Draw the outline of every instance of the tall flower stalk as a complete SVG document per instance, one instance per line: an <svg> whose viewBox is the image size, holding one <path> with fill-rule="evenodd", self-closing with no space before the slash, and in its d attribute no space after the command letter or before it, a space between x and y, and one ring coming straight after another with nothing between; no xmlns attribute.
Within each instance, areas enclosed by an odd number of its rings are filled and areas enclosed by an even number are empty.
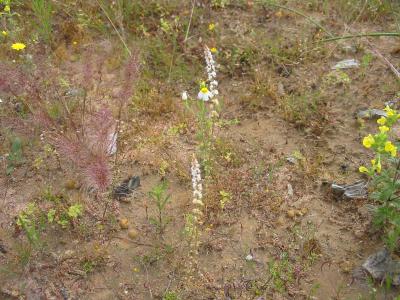
<svg viewBox="0 0 400 300"><path fill-rule="evenodd" d="M202 210L204 206L203 200L203 188L201 174L200 165L194 154L193 154L191 169L192 183L193 195L192 204L194 205L191 213L187 214L186 217L185 232L189 240L189 246L192 252L197 253L197 249L199 245L200 232L198 227L203 223L202 220L203 214Z"/></svg>
<svg viewBox="0 0 400 300"><path fill-rule="evenodd" d="M214 143L214 129L216 120L219 116L218 109L219 111L219 102L217 98L219 94L216 68L216 63L213 55L210 49L206 45L204 49L204 54L206 66L205 67L207 75L207 80L200 83L200 90L198 93L197 109L195 113L198 125L196 137L198 144L198 156L204 173L204 177L207 178L211 175L212 163L211 153ZM182 99L187 103L189 97L185 91L182 95ZM191 108L188 104L187 107Z"/></svg>

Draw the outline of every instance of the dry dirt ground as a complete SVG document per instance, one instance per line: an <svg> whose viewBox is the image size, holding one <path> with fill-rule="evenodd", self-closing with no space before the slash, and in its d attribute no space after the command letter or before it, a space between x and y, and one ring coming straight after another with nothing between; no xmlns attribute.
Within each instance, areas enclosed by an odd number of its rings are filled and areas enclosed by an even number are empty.
<svg viewBox="0 0 400 300"><path fill-rule="evenodd" d="M330 191L330 183L351 183L361 178L357 167L369 160L368 152L361 146L360 139L374 127L374 120L359 121L355 117L356 111L365 108L383 108L385 102L396 97L398 83L387 65L373 51L379 51L395 65L400 65L398 38L385 37L349 40L323 44L317 43L315 36L324 34L306 19L288 10L274 7L261 7L249 1L242 5L230 5L213 10L208 2L196 8L188 46L177 54L181 68L182 61L190 66L189 72L180 70L172 61L173 77L150 77L161 69L144 36L139 36L128 26L127 42L140 49L146 88L139 82L134 99L123 115L117 163L114 168L114 185L131 175L140 176L141 185L124 203L112 199L105 220L101 220L104 204L79 187L80 177L63 161L60 166L55 155L46 155L45 166L34 168L33 163L44 151L38 135L25 137L24 159L11 176L0 175L1 213L0 244L7 252L0 255L0 299L393 299L398 292L393 288L387 295L383 286L355 276L355 271L368 256L382 246L381 235L372 228L368 199L335 200ZM196 121L185 109L179 93L184 90L195 96L199 79L204 78L202 48L204 42L217 47L218 78L223 106L216 131L215 162L211 179L205 186L205 217L197 256L189 254L184 232L185 216L192 208L190 161L195 149ZM79 72L84 62L84 51L94 47L93 54L106 60L97 89L89 92L89 98L96 100L99 95L112 94L119 89L120 68L116 51L122 52L119 39L110 27L108 37L94 34L89 42L83 39L76 45L64 40L50 51L53 71L74 83L83 79ZM42 234L43 247L32 250L24 233L15 224L16 217L29 201L39 200L48 188L55 195L84 204L86 214L69 230L49 225ZM384 15L344 19L337 8L324 13L317 0L315 8L298 1L289 1L287 5L305 12L335 33L393 31L396 25L391 17ZM164 212L171 219L162 235L148 220L157 213L147 193L163 178L168 180L171 199ZM351 58L363 61L369 52L372 59L366 65L332 74L331 67L341 60ZM1 111L4 118L13 107L10 95L2 95ZM166 20L178 12L182 19L190 17L191 5L185 2L183 8L165 15ZM128 230L120 229L119 222L123 217L129 220L129 229L136 229L137 237L129 238ZM224 208L220 207L220 191L227 191L231 196ZM210 36L207 32L208 23L216 23L216 36ZM2 129L1 138L4 143L1 154L7 153L6 131ZM1 127L18 131L3 118ZM149 31L153 37L164 33L157 28ZM13 55L3 48L3 59ZM35 55L35 51L27 47L26 52Z"/></svg>

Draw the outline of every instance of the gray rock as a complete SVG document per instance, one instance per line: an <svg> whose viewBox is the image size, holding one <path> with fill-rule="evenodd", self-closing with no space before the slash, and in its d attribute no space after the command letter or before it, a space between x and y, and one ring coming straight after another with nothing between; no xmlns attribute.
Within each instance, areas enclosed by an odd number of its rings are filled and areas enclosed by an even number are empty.
<svg viewBox="0 0 400 300"><path fill-rule="evenodd" d="M381 282L386 279L390 278L392 285L396 286L400 285L400 261L394 261L392 258L388 249L385 248L368 257L366 261L362 264L362 268L366 270L374 279Z"/></svg>
<svg viewBox="0 0 400 300"><path fill-rule="evenodd" d="M382 117L382 116L386 118L387 114L384 110L376 109L365 109L363 110L359 110L361 111L357 112L356 117L362 119L372 119L377 118L375 119Z"/></svg>
<svg viewBox="0 0 400 300"><path fill-rule="evenodd" d="M332 182L331 188L335 198L340 199L340 198L349 199L358 199L367 197L368 193L367 184L365 181L361 180L349 185L340 185L333 183Z"/></svg>

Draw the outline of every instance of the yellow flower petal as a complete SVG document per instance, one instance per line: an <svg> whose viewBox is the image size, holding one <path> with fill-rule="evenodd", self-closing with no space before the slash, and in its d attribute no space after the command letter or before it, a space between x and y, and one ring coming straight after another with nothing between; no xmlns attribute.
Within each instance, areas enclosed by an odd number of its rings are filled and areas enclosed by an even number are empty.
<svg viewBox="0 0 400 300"><path fill-rule="evenodd" d="M390 128L386 126L379 126L379 129L381 133L385 133L390 130Z"/></svg>
<svg viewBox="0 0 400 300"><path fill-rule="evenodd" d="M218 50L214 47L209 50L213 53L216 53L217 51Z"/></svg>
<svg viewBox="0 0 400 300"><path fill-rule="evenodd" d="M10 12L10 6L8 5L7 4L4 8L5 13L6 12Z"/></svg>
<svg viewBox="0 0 400 300"><path fill-rule="evenodd" d="M26 48L26 45L22 43L15 43L13 44L12 44L11 48L17 51L18 51L22 50Z"/></svg>
<svg viewBox="0 0 400 300"><path fill-rule="evenodd" d="M202 89L201 87L201 91L204 95L205 94L209 92L207 87L203 87Z"/></svg>
<svg viewBox="0 0 400 300"><path fill-rule="evenodd" d="M369 148L375 143L374 137L370 134L368 136L364 137L363 142L364 147Z"/></svg>
<svg viewBox="0 0 400 300"><path fill-rule="evenodd" d="M368 168L367 168L364 166L360 166L359 168L359 172L362 173L368 173L369 172Z"/></svg>
<svg viewBox="0 0 400 300"><path fill-rule="evenodd" d="M397 147L393 145L390 141L388 141L385 143L385 147L384 149L385 151L390 153L392 157L395 157L397 153Z"/></svg>
<svg viewBox="0 0 400 300"><path fill-rule="evenodd" d="M381 171L381 164L379 160L378 162L375 167L376 167L376 170L379 174Z"/></svg>
<svg viewBox="0 0 400 300"><path fill-rule="evenodd" d="M378 124L381 125L385 125L386 121L386 118L382 116L383 117L380 117L377 121Z"/></svg>
<svg viewBox="0 0 400 300"><path fill-rule="evenodd" d="M215 24L214 23L210 23L208 26L209 31L213 31L215 28Z"/></svg>

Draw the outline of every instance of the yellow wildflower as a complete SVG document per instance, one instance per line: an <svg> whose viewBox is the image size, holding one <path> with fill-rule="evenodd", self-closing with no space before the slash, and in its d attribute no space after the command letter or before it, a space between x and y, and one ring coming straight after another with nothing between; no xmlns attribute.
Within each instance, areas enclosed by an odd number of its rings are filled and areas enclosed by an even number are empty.
<svg viewBox="0 0 400 300"><path fill-rule="evenodd" d="M386 126L379 126L379 129L381 133L385 133L390 130L390 128Z"/></svg>
<svg viewBox="0 0 400 300"><path fill-rule="evenodd" d="M380 173L381 171L381 164L379 160L378 162L375 166L377 172Z"/></svg>
<svg viewBox="0 0 400 300"><path fill-rule="evenodd" d="M367 168L364 166L360 166L359 168L359 172L362 173L368 173L369 172L368 168Z"/></svg>
<svg viewBox="0 0 400 300"><path fill-rule="evenodd" d="M377 164L375 159L374 159L370 161L372 162L371 163L374 169L379 173L381 172L381 163L379 159Z"/></svg>
<svg viewBox="0 0 400 300"><path fill-rule="evenodd" d="M395 111L388 106L386 106L384 110L386 111L388 117L394 116L396 113Z"/></svg>
<svg viewBox="0 0 400 300"><path fill-rule="evenodd" d="M205 94L209 92L209 91L207 87L203 87L201 90L201 92Z"/></svg>
<svg viewBox="0 0 400 300"><path fill-rule="evenodd" d="M10 6L8 5L7 4L4 8L5 13L6 12L10 12Z"/></svg>
<svg viewBox="0 0 400 300"><path fill-rule="evenodd" d="M385 144L385 151L390 153L392 157L395 157L397 153L397 147L392 144L392 142L388 141Z"/></svg>
<svg viewBox="0 0 400 300"><path fill-rule="evenodd" d="M214 23L210 23L208 26L208 30L211 31L213 31L215 28L215 24Z"/></svg>
<svg viewBox="0 0 400 300"><path fill-rule="evenodd" d="M22 50L26 48L26 45L22 43L15 43L13 44L12 44L11 48L17 51L18 51Z"/></svg>
<svg viewBox="0 0 400 300"><path fill-rule="evenodd" d="M6 37L8 35L7 31L2 30L4 31L1 32L4 37Z"/></svg>
<svg viewBox="0 0 400 300"><path fill-rule="evenodd" d="M386 118L382 116L383 117L380 117L377 121L378 124L381 125L385 125L386 123Z"/></svg>
<svg viewBox="0 0 400 300"><path fill-rule="evenodd" d="M369 148L375 143L375 141L374 137L370 134L368 136L364 137L363 142L364 147Z"/></svg>
<svg viewBox="0 0 400 300"><path fill-rule="evenodd" d="M209 50L213 53L216 53L217 51L218 50L214 47Z"/></svg>

